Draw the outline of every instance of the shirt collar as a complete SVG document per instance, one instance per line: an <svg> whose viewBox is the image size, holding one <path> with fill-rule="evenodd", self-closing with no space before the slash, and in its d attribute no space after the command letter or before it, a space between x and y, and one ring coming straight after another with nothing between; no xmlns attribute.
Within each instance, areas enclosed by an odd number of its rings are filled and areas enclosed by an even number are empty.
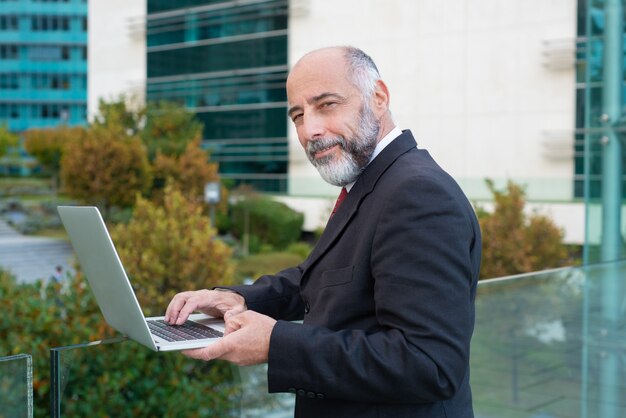
<svg viewBox="0 0 626 418"><path fill-rule="evenodd" d="M401 129L396 126L386 135L378 142L370 159L368 165L380 154L380 152L396 138L402 134ZM356 179L354 182L350 183L345 186L346 190L349 192L356 182Z"/></svg>

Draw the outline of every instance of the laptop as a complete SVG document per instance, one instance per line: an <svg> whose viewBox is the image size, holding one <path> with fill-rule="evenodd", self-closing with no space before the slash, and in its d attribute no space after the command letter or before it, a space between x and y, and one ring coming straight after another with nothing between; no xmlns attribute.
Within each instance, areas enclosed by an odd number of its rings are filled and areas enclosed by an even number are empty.
<svg viewBox="0 0 626 418"><path fill-rule="evenodd" d="M98 208L87 206L58 206L58 211L76 254L106 322L117 331L155 351L168 351L200 348L216 342L223 334L225 328L223 319L201 314L192 314L184 325L173 326L166 323L163 317L155 317L145 318Z"/></svg>

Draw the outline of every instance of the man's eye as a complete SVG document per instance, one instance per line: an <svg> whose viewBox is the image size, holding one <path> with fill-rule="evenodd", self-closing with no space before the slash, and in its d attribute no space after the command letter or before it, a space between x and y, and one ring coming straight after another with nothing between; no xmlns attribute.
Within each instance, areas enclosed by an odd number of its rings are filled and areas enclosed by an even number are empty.
<svg viewBox="0 0 626 418"><path fill-rule="evenodd" d="M321 104L321 107L326 108L330 108L337 104L336 102L325 102Z"/></svg>
<svg viewBox="0 0 626 418"><path fill-rule="evenodd" d="M301 120L302 116L302 114L297 114L293 116L292 119L293 122L296 123L300 120Z"/></svg>

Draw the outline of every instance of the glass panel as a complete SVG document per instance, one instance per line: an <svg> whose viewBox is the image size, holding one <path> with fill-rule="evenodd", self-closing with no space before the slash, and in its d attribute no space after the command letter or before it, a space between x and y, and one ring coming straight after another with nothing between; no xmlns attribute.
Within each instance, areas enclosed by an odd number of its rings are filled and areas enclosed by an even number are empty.
<svg viewBox="0 0 626 418"><path fill-rule="evenodd" d="M140 345L122 338L118 338L73 346L51 349L52 417L94 416L130 416L147 417L151 416L210 417L284 417L293 415L293 395L276 396L267 394L266 367L262 366L239 368L220 361L206 362L191 360L176 352L154 352Z"/></svg>
<svg viewBox="0 0 626 418"><path fill-rule="evenodd" d="M13 356L4 357L0 357L0 418L28 418L33 416L32 366L32 356L22 354Z"/></svg>
<svg viewBox="0 0 626 418"><path fill-rule="evenodd" d="M204 123L204 142L231 140L257 139L266 143L262 149L241 144L231 145L219 143L207 145L212 151L212 161L219 163L220 174L234 185L245 183L269 192L285 192L287 188L287 140L286 93L288 0L268 0L256 2L187 1L149 0L146 33L148 49L146 93L148 100L165 100L179 103L198 114L198 119Z"/></svg>
<svg viewBox="0 0 626 418"><path fill-rule="evenodd" d="M204 123L204 138L208 144L214 139L243 138L285 138L286 144L287 124L286 107L278 107L280 108L258 109L253 109L242 111L231 111L201 112L197 114L197 118Z"/></svg>
<svg viewBox="0 0 626 418"><path fill-rule="evenodd" d="M149 17L146 30L148 47L185 42L194 42L200 40L221 38L231 36L286 29L287 25L288 3L283 0L245 5L240 5L235 8L229 7L222 9L209 8L209 10L168 15L161 18Z"/></svg>
<svg viewBox="0 0 626 418"><path fill-rule="evenodd" d="M622 378L626 370L626 340L624 308L626 304L626 262L554 270L502 279L482 281L479 286L476 304L476 327L472 343L471 376L476 417L507 417L614 418L626 416L626 381Z"/></svg>
<svg viewBox="0 0 626 418"><path fill-rule="evenodd" d="M148 0L147 5L147 9L148 13L153 13L165 11L175 9L183 8L195 6L201 6L216 3L220 3L225 0Z"/></svg>
<svg viewBox="0 0 626 418"><path fill-rule="evenodd" d="M554 270L506 278L480 281L476 303L476 325L472 346L471 365L475 412L477 418L527 418L548 417L571 418L616 418L626 416L626 382L622 378L626 370L626 315L626 261ZM206 363L187 359L179 353L155 353L133 342L118 338L105 341L51 349L51 368L53 417L70 416L109 416L288 417L293 413L293 397L287 394L267 395L267 366L238 368L219 361ZM1 376L13 376L17 373L3 370Z"/></svg>
<svg viewBox="0 0 626 418"><path fill-rule="evenodd" d="M193 46L153 52L149 52L147 58L148 78L230 70L238 70L279 65L284 65L287 61L287 36L274 36L272 37L262 38L236 42L228 42L211 45Z"/></svg>
<svg viewBox="0 0 626 418"><path fill-rule="evenodd" d="M278 102L286 102L286 72L268 72L238 76L206 78L198 77L191 80L186 79L170 82L150 82L147 86L147 96L149 100L159 101L160 100L175 101L192 107L221 106Z"/></svg>

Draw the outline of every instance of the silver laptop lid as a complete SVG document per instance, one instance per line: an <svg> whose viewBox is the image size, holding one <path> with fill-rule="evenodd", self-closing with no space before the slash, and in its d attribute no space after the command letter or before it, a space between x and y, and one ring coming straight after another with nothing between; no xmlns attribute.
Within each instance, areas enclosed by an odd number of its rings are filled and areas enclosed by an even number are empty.
<svg viewBox="0 0 626 418"><path fill-rule="evenodd" d="M149 330L137 299L123 267L99 210L95 207L81 206L59 206L58 211L86 277L107 323L119 332L127 335L132 339L156 351L157 347Z"/></svg>

